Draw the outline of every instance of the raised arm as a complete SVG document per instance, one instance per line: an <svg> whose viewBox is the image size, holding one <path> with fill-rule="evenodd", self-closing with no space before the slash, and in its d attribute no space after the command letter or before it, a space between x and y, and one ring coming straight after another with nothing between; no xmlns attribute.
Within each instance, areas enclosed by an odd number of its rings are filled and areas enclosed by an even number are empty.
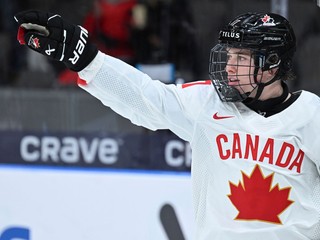
<svg viewBox="0 0 320 240"><path fill-rule="evenodd" d="M200 109L199 101L204 98L191 93L191 89L184 89L180 86L170 85L166 85L159 81L153 80L150 77L118 59L109 56L97 50L96 46L90 43L89 38L89 34L84 28L70 23L66 21L59 15L32 10L19 13L14 17L19 24L18 39L20 43L52 59L63 62L68 68L79 73L79 85L95 97L102 101L104 105L108 106L121 115L131 120L134 124L146 127L152 130L161 129L169 129L185 140L190 141L193 134L194 124Z"/></svg>

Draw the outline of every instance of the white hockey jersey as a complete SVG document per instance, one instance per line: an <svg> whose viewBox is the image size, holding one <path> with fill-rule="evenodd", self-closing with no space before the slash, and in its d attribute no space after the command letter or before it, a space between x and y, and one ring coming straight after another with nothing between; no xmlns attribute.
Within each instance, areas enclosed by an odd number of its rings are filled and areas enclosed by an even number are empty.
<svg viewBox="0 0 320 240"><path fill-rule="evenodd" d="M136 124L152 130L169 129L178 136L191 144L192 152L192 177L196 231L195 240L232 240L236 239L251 240L295 240L320 239L320 99L315 95L303 90L301 95L291 106L279 113L266 118L249 109L241 103L222 103L209 81L201 81L179 85L167 85L155 80L119 60L100 52L90 65L79 73L79 85L107 106Z"/></svg>

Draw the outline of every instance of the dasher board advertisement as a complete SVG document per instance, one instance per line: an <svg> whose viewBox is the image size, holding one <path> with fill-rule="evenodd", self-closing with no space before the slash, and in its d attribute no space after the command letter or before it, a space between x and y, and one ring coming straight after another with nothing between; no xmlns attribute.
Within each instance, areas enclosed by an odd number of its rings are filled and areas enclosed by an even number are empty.
<svg viewBox="0 0 320 240"><path fill-rule="evenodd" d="M134 170L92 170L47 168L43 166L0 165L0 240L20 239L25 240L68 240L72 239L83 240L172 240L193 239L193 224L194 218L192 208L191 183L189 173L180 173Z"/></svg>

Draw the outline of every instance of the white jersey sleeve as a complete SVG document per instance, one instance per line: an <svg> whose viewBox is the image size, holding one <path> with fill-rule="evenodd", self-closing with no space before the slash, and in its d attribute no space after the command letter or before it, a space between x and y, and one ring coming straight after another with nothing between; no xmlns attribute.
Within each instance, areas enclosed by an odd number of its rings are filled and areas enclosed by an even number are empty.
<svg viewBox="0 0 320 240"><path fill-rule="evenodd" d="M310 156L313 161L316 165L320 175L320 130L319 126L320 120L320 108L319 110L320 102L320 98L313 94L308 92L309 98L303 103L305 116L301 116L297 121L303 121L304 127L301 135L301 139L303 139L305 150Z"/></svg>
<svg viewBox="0 0 320 240"><path fill-rule="evenodd" d="M193 132L195 120L201 110L200 102L202 102L206 96L202 91L201 95L194 92L194 88L184 88L183 85L165 84L157 80L153 80L147 75L143 73L131 66L117 59L99 52L95 59L83 70L79 74L79 86L101 101L104 105L108 106L116 112L129 120L136 125L145 127L151 130L164 129L169 129L181 138L187 141L191 140ZM211 84L207 81L203 81L202 84Z"/></svg>

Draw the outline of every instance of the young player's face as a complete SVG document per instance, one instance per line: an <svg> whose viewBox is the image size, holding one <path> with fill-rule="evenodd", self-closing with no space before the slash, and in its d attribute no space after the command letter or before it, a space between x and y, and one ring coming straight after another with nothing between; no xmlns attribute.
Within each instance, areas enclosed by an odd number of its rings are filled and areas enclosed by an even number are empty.
<svg viewBox="0 0 320 240"><path fill-rule="evenodd" d="M228 84L233 87L237 89L240 93L244 93L251 92L256 86L254 79L254 70L255 68L253 59L250 51L245 49L230 48L228 49L227 60L226 71L228 75ZM257 78L259 79L259 74ZM261 71L260 74L261 78Z"/></svg>

